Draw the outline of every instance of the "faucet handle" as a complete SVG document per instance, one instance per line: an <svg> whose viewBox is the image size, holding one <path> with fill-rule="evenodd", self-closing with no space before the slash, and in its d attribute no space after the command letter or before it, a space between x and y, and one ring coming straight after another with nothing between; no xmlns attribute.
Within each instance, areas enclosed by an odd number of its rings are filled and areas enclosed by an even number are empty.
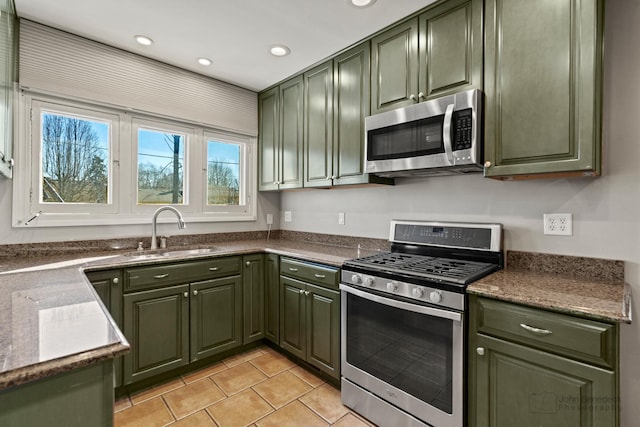
<svg viewBox="0 0 640 427"><path fill-rule="evenodd" d="M167 236L161 236L160 239L160 248L163 249L167 248Z"/></svg>

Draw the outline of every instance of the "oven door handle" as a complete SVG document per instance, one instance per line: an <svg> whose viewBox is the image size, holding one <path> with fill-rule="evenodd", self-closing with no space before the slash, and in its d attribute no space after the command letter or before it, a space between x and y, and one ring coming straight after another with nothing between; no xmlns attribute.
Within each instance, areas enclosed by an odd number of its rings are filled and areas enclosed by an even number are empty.
<svg viewBox="0 0 640 427"><path fill-rule="evenodd" d="M451 131L453 112L454 108L454 104L449 104L446 109L443 122L443 143L446 156L449 165L454 165L454 160L453 151L451 137Z"/></svg>
<svg viewBox="0 0 640 427"><path fill-rule="evenodd" d="M428 306L419 305L384 297L357 289L341 283L339 286L340 290L374 302L380 303L385 305L418 313L429 315L436 317L449 319L458 322L462 322L462 314L458 312L440 309Z"/></svg>

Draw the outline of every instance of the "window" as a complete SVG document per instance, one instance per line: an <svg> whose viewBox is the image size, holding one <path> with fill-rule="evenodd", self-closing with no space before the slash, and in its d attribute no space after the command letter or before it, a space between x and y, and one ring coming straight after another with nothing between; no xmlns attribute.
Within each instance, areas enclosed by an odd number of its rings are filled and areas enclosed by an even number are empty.
<svg viewBox="0 0 640 427"><path fill-rule="evenodd" d="M173 205L179 208L188 222L256 220L254 170L257 166L252 147L256 142L255 138L156 117L33 94L22 94L21 101L19 138L30 134L30 144L20 143L16 155L21 173L15 175L13 223L15 227L32 226L126 224L147 223L152 212L160 205ZM36 220L28 221L37 214Z"/></svg>
<svg viewBox="0 0 640 427"><path fill-rule="evenodd" d="M117 134L114 130L119 121L118 116L100 111L86 109L82 110L66 105L46 103L34 101L31 116L31 124L33 160L29 194L33 212L67 213L95 213L99 212L114 213L118 209L113 198L113 185L115 178L112 168L114 139Z"/></svg>

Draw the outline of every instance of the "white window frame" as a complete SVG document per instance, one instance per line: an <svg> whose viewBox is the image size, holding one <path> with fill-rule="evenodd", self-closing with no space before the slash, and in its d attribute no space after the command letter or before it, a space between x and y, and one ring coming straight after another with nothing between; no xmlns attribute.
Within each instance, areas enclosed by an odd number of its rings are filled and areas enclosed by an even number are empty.
<svg viewBox="0 0 640 427"><path fill-rule="evenodd" d="M145 112L53 96L32 91L23 90L18 93L18 110L16 116L16 142L13 195L12 226L16 228L56 227L63 226L68 227L106 225L149 224L151 213L162 205L137 205L137 131L139 127L163 131L177 131L186 135L185 148L185 185L184 204L174 206L182 212L186 222L210 222L257 221L257 184L256 180L257 162L256 150L257 137L221 130L172 118L163 117ZM31 200L39 201L39 195L34 193L39 187L40 154L38 148L40 130L34 131L36 125L32 119L38 113L34 107L52 105L45 110L82 117L112 119L109 173L110 177L111 205L78 204L69 210L69 203L52 209L52 203L34 204ZM246 196L246 204L238 206L207 206L207 159L206 154L208 138L243 144L241 173L245 178L241 180Z"/></svg>
<svg viewBox="0 0 640 427"><path fill-rule="evenodd" d="M214 216L227 215L248 215L255 207L254 196L256 191L256 187L254 183L256 175L252 172L258 169L254 159L252 147L252 138L228 133L212 131L205 131L203 137L203 149L202 153L204 178L202 181L204 184L202 191L202 203L201 207L202 211ZM239 184L240 200L240 205L208 205L208 144L209 140L214 140L218 142L239 144L240 148L240 163L239 170L240 180Z"/></svg>

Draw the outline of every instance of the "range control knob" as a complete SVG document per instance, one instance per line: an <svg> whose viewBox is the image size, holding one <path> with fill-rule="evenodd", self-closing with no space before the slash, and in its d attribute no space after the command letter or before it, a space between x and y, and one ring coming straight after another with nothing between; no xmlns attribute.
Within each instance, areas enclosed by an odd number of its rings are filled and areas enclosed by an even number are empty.
<svg viewBox="0 0 640 427"><path fill-rule="evenodd" d="M366 277L364 280L364 285L368 287L374 287L375 285L374 279L371 277Z"/></svg>
<svg viewBox="0 0 640 427"><path fill-rule="evenodd" d="M362 279L360 275L356 274L353 274L351 278L351 281L355 284L360 284L362 283Z"/></svg>
<svg viewBox="0 0 640 427"><path fill-rule="evenodd" d="M423 297L424 293L424 291L420 288L416 288L418 287L414 288L413 287L412 293L413 297L418 298L419 298Z"/></svg>
<svg viewBox="0 0 640 427"><path fill-rule="evenodd" d="M388 291L393 292L395 292L397 289L397 284L396 284L392 282L388 282L386 286Z"/></svg>
<svg viewBox="0 0 640 427"><path fill-rule="evenodd" d="M435 290L429 293L429 300L434 303L438 303L441 302L442 298L442 294L441 291Z"/></svg>

